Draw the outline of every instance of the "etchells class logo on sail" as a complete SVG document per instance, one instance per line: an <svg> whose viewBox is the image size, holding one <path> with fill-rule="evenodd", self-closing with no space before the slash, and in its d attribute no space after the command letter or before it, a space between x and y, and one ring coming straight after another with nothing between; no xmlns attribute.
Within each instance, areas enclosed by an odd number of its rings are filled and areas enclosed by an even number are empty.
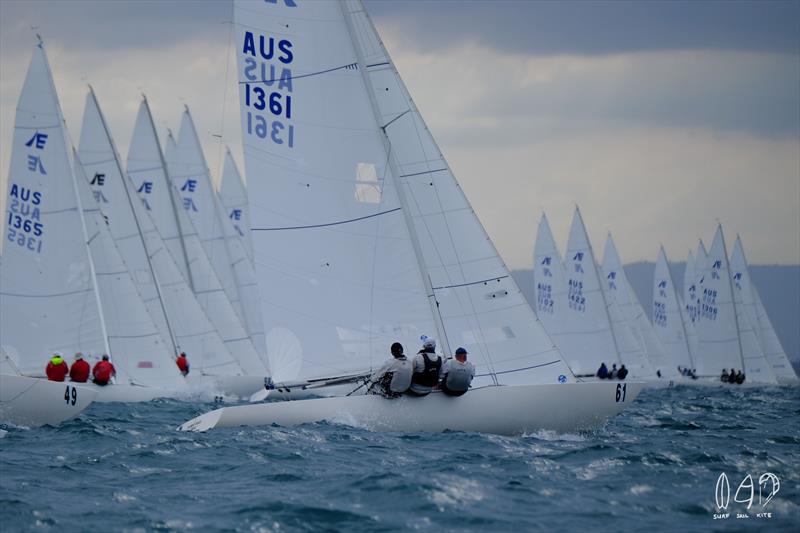
<svg viewBox="0 0 800 533"><path fill-rule="evenodd" d="M249 136L262 142L291 149L295 141L295 127L292 108L294 45L288 38L260 33L248 29L242 33L239 51L242 59L239 79L245 133ZM295 1L283 0L288 7L295 7Z"/></svg>
<svg viewBox="0 0 800 533"><path fill-rule="evenodd" d="M780 489L780 481L777 475L769 472L763 473L757 477L757 484L752 474L746 474L739 484L731 501L731 485L727 474L723 472L718 476L715 488L715 497L716 511L712 517L716 520L723 520L732 518L739 519L772 519L772 512L768 510L768 506Z"/></svg>
<svg viewBox="0 0 800 533"><path fill-rule="evenodd" d="M26 185L12 183L9 189L7 228L7 240L27 250L37 253L41 253L45 226L41 218L42 192L34 189L30 184L47 175L42 156L47 144L48 134L37 131L24 144L26 152L26 164L27 176L32 180L26 180Z"/></svg>

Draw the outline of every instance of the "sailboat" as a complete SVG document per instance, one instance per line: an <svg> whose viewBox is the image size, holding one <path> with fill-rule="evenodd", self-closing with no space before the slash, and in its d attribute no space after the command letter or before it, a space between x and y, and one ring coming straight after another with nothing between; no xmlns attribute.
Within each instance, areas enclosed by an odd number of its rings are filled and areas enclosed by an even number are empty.
<svg viewBox="0 0 800 533"><path fill-rule="evenodd" d="M249 204L247 196L247 190L229 148L226 147L225 158L220 186L218 191L218 195L228 217L233 225L236 234L244 243L249 259L253 262L254 258L249 211Z"/></svg>
<svg viewBox="0 0 800 533"><path fill-rule="evenodd" d="M212 184L210 175L189 108L185 107L182 117L180 131L177 143L172 142L172 135L168 136L166 158L174 188L179 191L185 212L191 220L205 251L237 314L265 368L269 367L259 300L259 292L252 264L242 242L237 237Z"/></svg>
<svg viewBox="0 0 800 533"><path fill-rule="evenodd" d="M244 376L241 368L214 328L170 255L147 210L125 172L93 89L90 87L87 96L80 141L80 154L91 188L118 249L146 306L172 356L186 351L190 359L192 370L186 378L187 383L194 392L210 396L227 395L246 397L263 387L263 381Z"/></svg>
<svg viewBox="0 0 800 533"><path fill-rule="evenodd" d="M670 379L681 380L682 376L677 372L677 368L695 368L686 322L684 321L681 303L672 277L664 248L661 245L654 272L653 297L653 326L658 337L667 351L667 358L660 367L665 375L669 375Z"/></svg>
<svg viewBox="0 0 800 533"><path fill-rule="evenodd" d="M210 324L238 364L247 380L237 377L233 383L229 382L226 387L236 386L239 395L247 395L263 388L265 379L269 379L269 371L264 366L233 308L205 252L196 231L183 206L178 192L172 185L147 101L145 97L141 102L127 159L127 172L143 204L181 275L208 318Z"/></svg>
<svg viewBox="0 0 800 533"><path fill-rule="evenodd" d="M514 434L545 428L572 430L601 423L632 401L641 390L642 383L578 383L514 282L474 213L408 93L360 1L262 3L234 2L241 113L253 240L268 349L285 350L281 364L273 368L275 380L343 375L374 368L386 359L389 345L397 340L412 350L421 334L436 335L445 355L464 345L477 369L472 391L457 399L434 393L424 398L387 399L369 394L238 406L212 411L182 425L180 429L199 431L227 425L295 424L343 418L372 427L404 431L440 431L446 429Z"/></svg>
<svg viewBox="0 0 800 533"><path fill-rule="evenodd" d="M738 296L737 303L741 301L741 306L736 308L740 311L746 328L751 329L757 343L750 358L746 360L747 378L750 379L752 374L754 381L761 381L774 384L796 382L797 378L792 367L775 334L768 317L760 301L757 289L752 281L741 238L737 235L730 262L732 276L734 287L734 293Z"/></svg>
<svg viewBox="0 0 800 533"><path fill-rule="evenodd" d="M18 426L33 427L45 425L56 425L77 416L93 402L98 394L94 387L81 386L70 382L56 382L20 375L16 366L5 353L0 355L0 423L13 424Z"/></svg>
<svg viewBox="0 0 800 533"><path fill-rule="evenodd" d="M643 379L653 382L658 381L656 371L653 367L652 357L661 364L665 358L663 350L659 342L651 342L649 352L644 337L650 332L650 324L643 312L637 313L642 308L629 283L611 233L608 233L603 254L603 261L600 269L604 281L601 285L606 302L613 333L620 351L620 356L633 379ZM668 383L664 381L658 385L664 385Z"/></svg>
<svg viewBox="0 0 800 533"><path fill-rule="evenodd" d="M102 215L92 195L77 154L69 150L70 142L43 45L40 41L35 49L18 104L12 149L6 233L9 237L0 269L0 325L2 350L15 360L21 375L41 378L48 357L56 350L66 353L109 354L117 369L117 382L114 386L81 385L96 389L96 401L146 401L157 397L181 395L185 386L152 321L111 238Z"/></svg>

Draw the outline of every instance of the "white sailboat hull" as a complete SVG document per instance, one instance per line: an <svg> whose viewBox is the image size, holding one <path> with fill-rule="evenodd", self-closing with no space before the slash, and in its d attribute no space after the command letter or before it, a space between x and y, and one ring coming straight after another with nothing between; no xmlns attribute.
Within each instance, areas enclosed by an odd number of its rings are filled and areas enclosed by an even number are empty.
<svg viewBox="0 0 800 533"><path fill-rule="evenodd" d="M391 400L375 395L325 398L238 406L218 409L184 423L179 429L183 431L206 431L216 427L271 425L292 426L323 421L341 422L380 431L419 432L464 431L512 435L546 429L564 432L588 429L599 425L631 403L643 388L643 383L637 382L618 383L577 383L488 387L470 391L461 397L449 397L440 393L433 393L423 398L406 396Z"/></svg>
<svg viewBox="0 0 800 533"><path fill-rule="evenodd" d="M124 384L111 384L104 386L99 386L89 382L81 385L94 390L97 395L95 401L99 403L110 403L114 402L127 403L147 402L159 398L172 398L183 397L187 395L186 390L181 391L152 387Z"/></svg>
<svg viewBox="0 0 800 533"><path fill-rule="evenodd" d="M187 383L192 393L197 393L203 396L229 396L244 399L249 399L253 394L264 390L264 376L244 376L240 375L232 376L222 376L198 375L190 373L187 377Z"/></svg>
<svg viewBox="0 0 800 533"><path fill-rule="evenodd" d="M30 427L45 425L56 425L78 415L95 400L97 393L93 388L75 385L69 382L55 382L33 377L0 374L0 421Z"/></svg>

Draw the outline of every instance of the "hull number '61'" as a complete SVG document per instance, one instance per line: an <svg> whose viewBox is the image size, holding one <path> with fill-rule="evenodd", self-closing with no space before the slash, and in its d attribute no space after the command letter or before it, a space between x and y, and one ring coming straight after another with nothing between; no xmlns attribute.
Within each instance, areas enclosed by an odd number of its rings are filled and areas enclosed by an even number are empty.
<svg viewBox="0 0 800 533"><path fill-rule="evenodd" d="M626 390L627 384L617 384L616 388L616 392L615 399L617 403L622 402L624 402L626 398Z"/></svg>
<svg viewBox="0 0 800 533"><path fill-rule="evenodd" d="M67 405L75 405L77 401L77 387L67 385L65 391L64 398Z"/></svg>

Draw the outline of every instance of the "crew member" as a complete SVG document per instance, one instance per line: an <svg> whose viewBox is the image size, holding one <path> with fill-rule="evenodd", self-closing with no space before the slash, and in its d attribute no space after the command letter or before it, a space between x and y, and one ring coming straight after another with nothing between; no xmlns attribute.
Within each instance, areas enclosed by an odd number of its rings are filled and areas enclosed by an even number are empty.
<svg viewBox="0 0 800 533"><path fill-rule="evenodd" d="M438 384L442 365L442 360L435 352L436 343L435 339L426 336L422 337L423 343L423 347L416 355L413 360L413 371L411 385L408 392L418 396L425 396L431 392L432 388Z"/></svg>
<svg viewBox="0 0 800 533"><path fill-rule="evenodd" d="M177 357L176 361L177 367L178 365L179 370L183 376L187 376L189 372L189 365L187 357L185 352L181 352L179 356Z"/></svg>
<svg viewBox="0 0 800 533"><path fill-rule="evenodd" d="M106 386L112 378L117 374L113 365L109 360L109 355L103 355L102 360L95 364L92 372L95 384L102 386Z"/></svg>
<svg viewBox="0 0 800 533"><path fill-rule="evenodd" d="M46 373L48 380L61 382L65 381L65 376L69 373L69 368L61 353L62 352L54 352L46 367Z"/></svg>
<svg viewBox="0 0 800 533"><path fill-rule="evenodd" d="M90 364L84 360L82 352L77 352L74 357L76 359L70 369L69 374L71 381L83 383L87 382L90 374Z"/></svg>
<svg viewBox="0 0 800 533"><path fill-rule="evenodd" d="M617 366L616 364L612 364L612 368L608 376L609 379L616 379L617 377L618 371Z"/></svg>
<svg viewBox="0 0 800 533"><path fill-rule="evenodd" d="M728 383L729 381L729 375L727 369L723 369L720 379L722 383Z"/></svg>
<svg viewBox="0 0 800 533"><path fill-rule="evenodd" d="M628 374L628 369L626 368L624 364L622 364L617 374L617 378L620 380L624 380Z"/></svg>
<svg viewBox="0 0 800 533"><path fill-rule="evenodd" d="M403 347L400 343L396 342L391 345L390 351L393 357L384 363L378 370L374 372L370 378L371 383L367 393L372 393L381 394L388 398L395 398L400 396L407 391L411 383L412 375L412 362L403 354Z"/></svg>
<svg viewBox="0 0 800 533"><path fill-rule="evenodd" d="M607 367L604 362L602 362L596 374L596 376L600 379L607 379L609 375L609 372Z"/></svg>
<svg viewBox="0 0 800 533"><path fill-rule="evenodd" d="M442 377L440 388L442 392L450 396L460 396L467 392L475 375L475 368L473 364L467 361L467 352L465 348L459 347L455 352L455 358L446 360L441 369Z"/></svg>

